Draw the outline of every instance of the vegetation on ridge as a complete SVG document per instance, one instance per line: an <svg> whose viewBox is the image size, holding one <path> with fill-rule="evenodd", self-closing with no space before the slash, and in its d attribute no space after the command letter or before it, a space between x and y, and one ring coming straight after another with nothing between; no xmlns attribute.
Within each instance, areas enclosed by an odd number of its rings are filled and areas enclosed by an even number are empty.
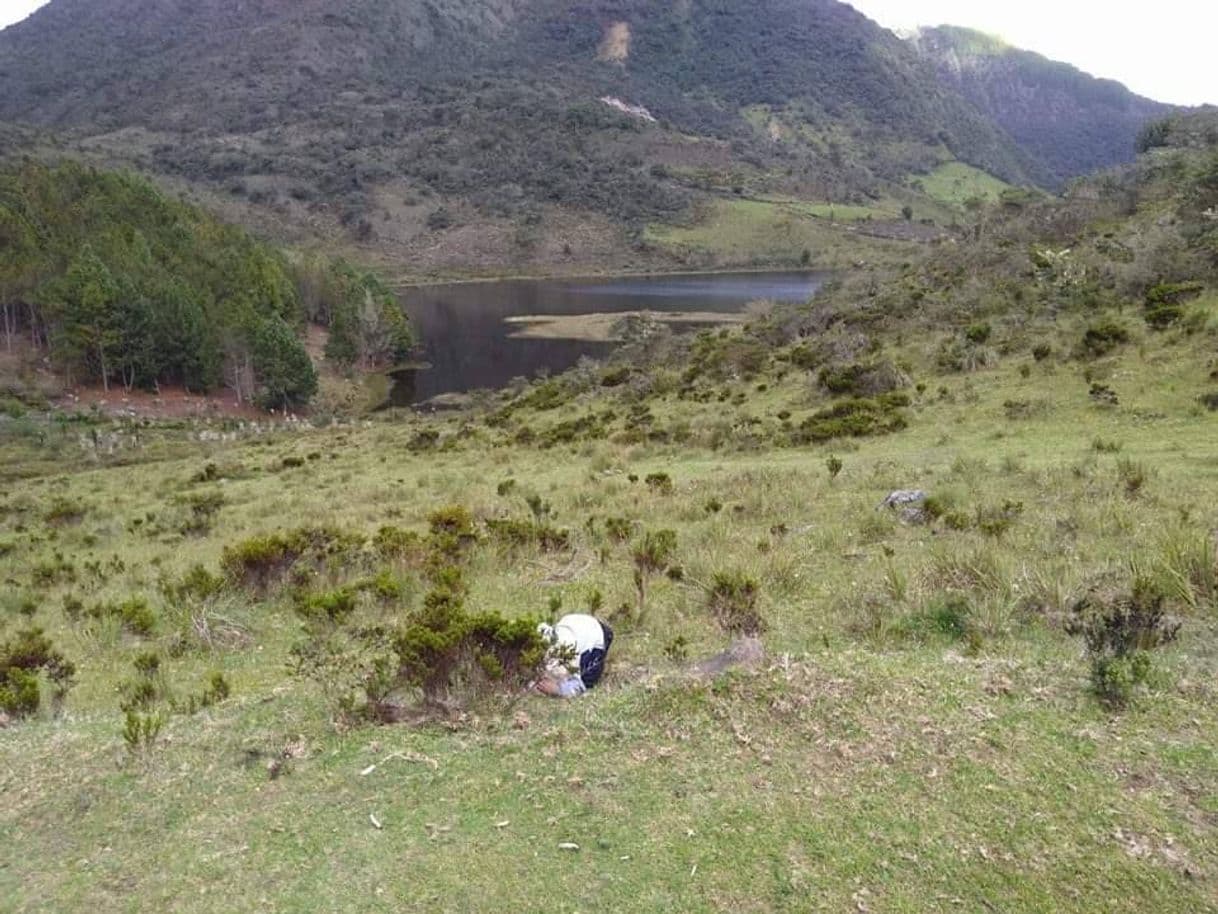
<svg viewBox="0 0 1218 914"><path fill-rule="evenodd" d="M4 348L11 352L16 342L44 351L71 381L147 389L170 383L199 393L227 386L243 399L277 410L306 404L317 388L316 372L300 336L307 322L330 328L327 356L341 366L386 364L401 358L413 345L410 329L393 295L377 278L340 261L306 259L292 264L278 251L188 205L169 199L144 179L67 162L51 167L27 161L0 171L0 314Z"/></svg>

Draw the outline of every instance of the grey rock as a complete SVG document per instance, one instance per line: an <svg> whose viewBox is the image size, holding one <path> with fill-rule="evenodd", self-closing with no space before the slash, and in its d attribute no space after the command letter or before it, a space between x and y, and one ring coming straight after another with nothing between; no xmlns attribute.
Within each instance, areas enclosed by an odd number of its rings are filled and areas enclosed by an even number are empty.
<svg viewBox="0 0 1218 914"><path fill-rule="evenodd" d="M896 490L891 493L877 506L877 510L885 508L893 509L923 503L928 497L928 493L922 490Z"/></svg>

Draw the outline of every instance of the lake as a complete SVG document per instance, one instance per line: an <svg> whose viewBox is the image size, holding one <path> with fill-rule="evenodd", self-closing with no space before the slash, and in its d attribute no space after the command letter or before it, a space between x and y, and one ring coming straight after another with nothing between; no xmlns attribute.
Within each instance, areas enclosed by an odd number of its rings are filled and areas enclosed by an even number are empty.
<svg viewBox="0 0 1218 914"><path fill-rule="evenodd" d="M757 301L804 302L827 280L824 272L779 272L615 277L599 279L497 281L410 287L400 295L422 344L425 367L393 370L389 405L404 406L421 403L441 394L502 387L515 377L531 377L542 371L557 373L572 367L583 356L604 357L615 345L606 332L625 313L647 311L679 331L738 321L749 303Z"/></svg>

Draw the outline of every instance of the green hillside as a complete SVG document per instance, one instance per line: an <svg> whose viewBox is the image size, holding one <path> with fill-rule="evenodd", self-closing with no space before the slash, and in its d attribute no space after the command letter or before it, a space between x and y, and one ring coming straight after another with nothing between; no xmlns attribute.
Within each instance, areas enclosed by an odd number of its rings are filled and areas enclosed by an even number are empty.
<svg viewBox="0 0 1218 914"><path fill-rule="evenodd" d="M1042 184L1057 189L1074 178L1131 160L1139 131L1148 123L1171 114L1173 107L1136 95L1116 81L1095 78L1070 65L1004 44L990 36L956 26L920 30L911 43L938 68L942 81L953 86L1005 131L1042 167Z"/></svg>
<svg viewBox="0 0 1218 914"><path fill-rule="evenodd" d="M203 426L22 417L0 422L0 577L0 793L0 895L12 911L491 911L509 910L1191 912L1217 910L1218 561L1215 548L1218 267L1218 133L1209 117L1156 127L1135 166L1079 184L1064 201L1011 194L969 211L967 231L905 263L858 268L806 305L775 309L742 327L682 338L637 321L609 359L477 398L465 411L325 426ZM533 623L571 611L596 611L616 628L607 678L581 699L558 703L524 691L539 662ZM709 672L697 662L747 635L760 639L764 660ZM895 491L922 490L889 508Z"/></svg>
<svg viewBox="0 0 1218 914"><path fill-rule="evenodd" d="M906 178L954 158L1018 184L1037 182L1041 169L910 47L837 0L770 0L747 8L717 0L670 3L636 0L590 5L562 0L358 0L337 12L321 2L195 3L169 13L151 0L53 1L28 20L0 33L0 121L34 124L65 134L75 153L107 165L132 167L203 195L208 204L281 240L339 246L387 265L407 263L418 274L553 272L598 268L610 251L617 267L672 267L672 260L641 243L647 224L683 224L708 197L708 188L681 179L689 171L747 172L753 192L827 205L861 205L905 188ZM616 109L602 99L640 107L653 119Z"/></svg>
<svg viewBox="0 0 1218 914"><path fill-rule="evenodd" d="M15 342L49 359L70 381L144 389L174 384L198 392L231 387L238 398L281 409L306 405L317 388L317 375L299 336L309 321L330 328L328 355L341 364L390 362L401 358L414 343L396 301L376 279L339 262L290 264L280 252L186 204L170 199L143 178L66 163L51 167L29 161L0 170L0 310L5 349L12 354ZM364 297L375 295L375 307L369 312Z"/></svg>

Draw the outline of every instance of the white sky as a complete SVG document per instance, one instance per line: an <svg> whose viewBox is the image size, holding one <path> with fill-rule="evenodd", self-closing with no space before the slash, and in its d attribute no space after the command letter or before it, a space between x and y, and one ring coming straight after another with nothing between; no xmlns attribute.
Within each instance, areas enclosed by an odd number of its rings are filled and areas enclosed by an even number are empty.
<svg viewBox="0 0 1218 914"><path fill-rule="evenodd" d="M1152 4L1103 0L879 0L849 0L854 7L889 28L902 29L925 25L949 24L972 27L1004 37L1009 43L1070 63L1094 75L1118 79L1137 92L1165 102L1181 104L1218 103L1218 4L1210 0L1156 0ZM22 19L43 4L44 0L0 0L0 28Z"/></svg>
<svg viewBox="0 0 1218 914"><path fill-rule="evenodd" d="M852 6L886 27L897 29L946 24L965 26L1001 36L1009 43L1073 65L1096 76L1117 79L1136 92L1164 102L1179 104L1218 103L1218 4L1210 0L1156 0L1152 3L1101 0L912 0L847 0Z"/></svg>

